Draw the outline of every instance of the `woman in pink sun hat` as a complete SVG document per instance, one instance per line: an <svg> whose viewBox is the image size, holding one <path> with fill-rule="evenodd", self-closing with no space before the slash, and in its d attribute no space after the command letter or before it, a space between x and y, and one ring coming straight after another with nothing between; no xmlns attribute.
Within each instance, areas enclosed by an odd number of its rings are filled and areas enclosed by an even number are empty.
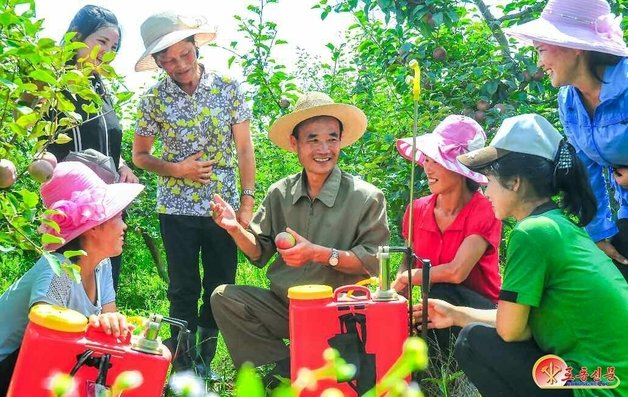
<svg viewBox="0 0 628 397"><path fill-rule="evenodd" d="M560 87L558 98L559 115L567 137L586 166L592 188L597 200L597 214L586 230L599 247L611 258L628 281L628 122L628 50L620 24L622 17L613 15L606 0L549 0L539 19L505 30L508 34L534 45L539 55L538 64L548 75L554 87ZM610 203L609 190L613 192L615 203ZM617 214L612 208L618 207Z"/></svg>
<svg viewBox="0 0 628 397"><path fill-rule="evenodd" d="M451 115L446 118L431 132L416 138L416 154L412 154L412 138L397 140L397 149L404 158L415 161L423 167L432 194L418 199L412 204L413 226L412 248L418 257L432 260L430 295L455 304L486 309L494 309L501 285L498 264L498 249L501 238L501 222L496 219L490 203L479 190L480 184L486 184L488 180L482 175L472 171L457 161L456 156L484 146L486 135L481 126L474 120L465 116ZM448 352L452 334L457 335L458 329L435 330L435 338L441 351ZM392 286L398 291L404 291L408 283L407 272L402 268ZM404 237L408 238L410 205L404 215L402 229ZM414 269L412 283L420 285L422 273L419 269Z"/></svg>
<svg viewBox="0 0 628 397"><path fill-rule="evenodd" d="M5 396L28 321L29 309L37 304L44 303L70 308L88 316L91 325L101 327L106 333L124 336L130 329L124 316L117 312L110 262L109 258L121 254L126 226L122 218L122 212L144 188L141 184L129 183L106 184L90 169L82 163L67 161L57 165L50 180L41 187L41 197L46 208L58 212L46 217L39 230L59 238L54 242L45 246L61 263L77 265L80 269L81 283L75 283L64 270L57 275L45 257L40 258L34 266L8 288L0 297L0 318L5 319L0 330L0 396ZM87 255L65 258L64 253L83 249ZM52 227L49 221L54 221L59 229Z"/></svg>

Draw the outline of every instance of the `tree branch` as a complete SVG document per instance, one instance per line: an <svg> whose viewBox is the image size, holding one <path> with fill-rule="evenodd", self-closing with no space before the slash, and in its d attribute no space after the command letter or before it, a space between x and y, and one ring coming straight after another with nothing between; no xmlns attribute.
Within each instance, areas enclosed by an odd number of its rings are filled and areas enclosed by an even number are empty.
<svg viewBox="0 0 628 397"><path fill-rule="evenodd" d="M168 277L166 267L162 261L158 245L154 238L142 227L137 227L136 230L141 236L147 247L150 253L156 268L158 274L162 280L168 282Z"/></svg>
<svg viewBox="0 0 628 397"><path fill-rule="evenodd" d="M513 63L513 60L510 53L508 41L500 26L499 22L493 15L488 7L483 0L473 0L478 9L485 20L488 26L491 30L493 35L497 41L500 47L503 57Z"/></svg>
<svg viewBox="0 0 628 397"><path fill-rule="evenodd" d="M513 14L508 14L501 17L496 20L501 23L505 21L524 17L528 15L539 11L542 10L545 4L543 3L538 3L521 11Z"/></svg>

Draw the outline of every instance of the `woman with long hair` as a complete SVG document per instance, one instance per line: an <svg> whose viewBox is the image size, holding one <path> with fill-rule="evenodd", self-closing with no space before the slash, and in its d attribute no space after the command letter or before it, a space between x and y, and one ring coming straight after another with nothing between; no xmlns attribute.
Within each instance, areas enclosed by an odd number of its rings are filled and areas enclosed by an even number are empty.
<svg viewBox="0 0 628 397"><path fill-rule="evenodd" d="M84 109L84 105L91 105L92 101L77 95L66 94L66 98L74 105L75 110L82 118L81 122L68 133L72 139L69 143L60 144L54 142L48 145L47 150L55 155L59 161L63 161L71 151L81 151L87 149L92 149L111 157L120 176L119 182L138 183L139 179L133 173L121 156L122 140L122 129L114 109L113 99L99 73L99 67L94 67L90 79L93 90L102 98L102 105L97 114L89 113ZM85 47L79 48L71 62L80 68L85 66L101 66L104 54L118 51L121 43L121 28L115 15L108 9L93 5L86 5L77 12L70 23L66 33L75 32L72 41L85 43ZM118 281L121 265L121 255L111 259L114 285L117 290ZM95 47L99 47L93 60L92 57Z"/></svg>

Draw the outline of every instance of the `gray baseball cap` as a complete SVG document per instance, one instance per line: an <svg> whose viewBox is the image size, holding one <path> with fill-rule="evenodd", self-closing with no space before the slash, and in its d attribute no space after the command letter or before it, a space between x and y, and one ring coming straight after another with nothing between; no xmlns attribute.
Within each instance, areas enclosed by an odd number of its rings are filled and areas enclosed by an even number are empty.
<svg viewBox="0 0 628 397"><path fill-rule="evenodd" d="M471 169L476 170L483 168L500 158L511 152L521 153L540 156L553 162L563 137L545 118L537 114L525 114L505 119L488 146L480 149L475 150L457 157L458 161Z"/></svg>

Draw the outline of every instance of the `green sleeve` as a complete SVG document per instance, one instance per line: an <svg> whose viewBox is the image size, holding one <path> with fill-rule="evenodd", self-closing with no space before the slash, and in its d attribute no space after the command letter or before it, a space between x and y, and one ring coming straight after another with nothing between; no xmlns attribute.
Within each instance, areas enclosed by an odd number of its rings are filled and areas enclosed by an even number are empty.
<svg viewBox="0 0 628 397"><path fill-rule="evenodd" d="M543 249L540 243L544 240L542 236L538 236L534 229L517 227L512 231L508 246L506 263L504 273L502 291L499 299L530 306L538 307L542 298L549 261L547 248Z"/></svg>

